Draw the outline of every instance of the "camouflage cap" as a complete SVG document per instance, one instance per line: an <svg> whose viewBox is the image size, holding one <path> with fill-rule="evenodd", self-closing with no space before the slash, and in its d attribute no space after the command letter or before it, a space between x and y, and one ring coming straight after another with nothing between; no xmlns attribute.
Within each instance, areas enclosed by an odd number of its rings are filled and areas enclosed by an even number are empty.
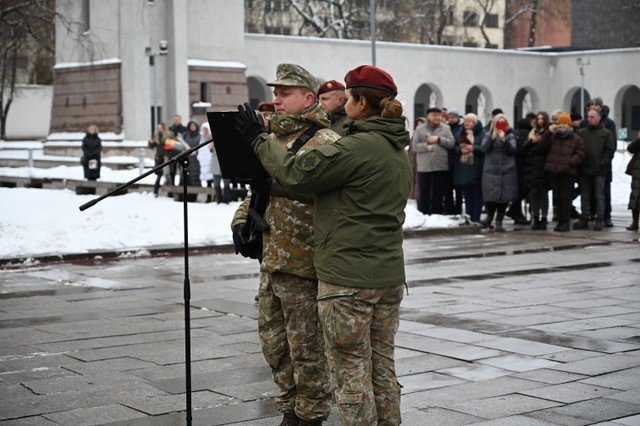
<svg viewBox="0 0 640 426"><path fill-rule="evenodd" d="M286 64L278 64L276 72L276 80L266 84L269 86L286 86L305 87L316 93L320 84L317 78L315 77L302 67L298 65L284 63Z"/></svg>

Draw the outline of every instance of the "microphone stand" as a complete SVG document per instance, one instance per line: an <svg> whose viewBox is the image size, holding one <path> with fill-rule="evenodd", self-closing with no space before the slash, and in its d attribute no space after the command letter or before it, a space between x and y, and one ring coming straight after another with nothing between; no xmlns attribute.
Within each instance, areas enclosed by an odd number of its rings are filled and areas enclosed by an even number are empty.
<svg viewBox="0 0 640 426"><path fill-rule="evenodd" d="M192 152L196 151L212 142L212 137L196 146L180 153L163 163L157 166L145 173L125 183L120 185L113 190L99 197L84 204L79 207L81 212L93 206L104 199L117 194L141 179L162 169L168 165L179 163L182 167L183 205L184 241L184 284L183 288L184 304L185 336L185 359L186 381L186 420L188 426L192 425L191 378L191 353L190 318L190 289L189 266L188 241L188 212L187 187L188 167L190 163L189 156Z"/></svg>

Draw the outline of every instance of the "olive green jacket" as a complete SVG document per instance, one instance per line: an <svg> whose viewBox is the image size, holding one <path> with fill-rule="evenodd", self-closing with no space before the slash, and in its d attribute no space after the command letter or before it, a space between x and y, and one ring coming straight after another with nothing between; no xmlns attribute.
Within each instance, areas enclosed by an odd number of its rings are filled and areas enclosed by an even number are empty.
<svg viewBox="0 0 640 426"><path fill-rule="evenodd" d="M346 136L348 130L349 124L351 121L346 114L344 107L340 107L339 109L335 111L328 115L329 119L331 122L331 129L335 132L341 136Z"/></svg>
<svg viewBox="0 0 640 426"><path fill-rule="evenodd" d="M347 136L331 144L315 148L296 156L286 151L280 144L263 134L252 142L253 147L269 174L283 186L302 192L315 193L313 221L315 248L314 263L319 280L350 287L373 288L401 285L405 283L404 260L402 246L402 227L405 217L404 211L411 185L411 172L405 148L409 142L409 134L405 129L404 119L374 116L351 122Z"/></svg>

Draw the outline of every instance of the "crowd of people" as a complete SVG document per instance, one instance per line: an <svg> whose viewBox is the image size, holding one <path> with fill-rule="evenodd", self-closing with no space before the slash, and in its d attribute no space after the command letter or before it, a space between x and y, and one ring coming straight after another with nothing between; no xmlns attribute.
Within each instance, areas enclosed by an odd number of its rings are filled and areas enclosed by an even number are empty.
<svg viewBox="0 0 640 426"><path fill-rule="evenodd" d="M184 127L181 115L174 115L171 126L167 127L164 122L158 123L156 130L147 145L154 150L155 165L158 166L186 149L192 148L211 138L211 131L208 122L198 123L190 120ZM231 180L223 179L214 143L213 142L191 154L187 179L187 185L201 186L204 182L208 188L212 188L212 193L208 195L207 202L214 201L218 203L229 203L231 196ZM164 185L169 186L175 185L175 178L178 173L180 166L173 163L156 172L156 180L154 186L154 195L158 196L161 182L164 181ZM179 184L183 184L181 172Z"/></svg>
<svg viewBox="0 0 640 426"><path fill-rule="evenodd" d="M593 230L598 231L614 226L611 219L611 196L612 162L617 146L616 124L608 117L609 109L600 98L594 98L585 104L586 117L561 111L529 113L512 127L501 109L492 110L492 120L484 127L475 114L471 113L461 116L457 109L429 108L426 117L415 120L410 152L417 190L417 207L424 214L454 214L466 213L471 221L492 232L505 232L503 222L506 215L511 217L517 225L531 225L531 230L546 230L552 213L552 220L558 222L553 231L564 232L590 228L589 222L594 221ZM636 168L638 154L633 156L627 172L634 177L628 208L632 211L632 222L626 229L638 230L638 177L632 174ZM631 153L637 153L637 142L633 141L628 148ZM580 213L573 206L573 199L580 197ZM552 210L549 204L549 191L552 191ZM483 206L487 215L481 220ZM571 227L570 219L578 219Z"/></svg>

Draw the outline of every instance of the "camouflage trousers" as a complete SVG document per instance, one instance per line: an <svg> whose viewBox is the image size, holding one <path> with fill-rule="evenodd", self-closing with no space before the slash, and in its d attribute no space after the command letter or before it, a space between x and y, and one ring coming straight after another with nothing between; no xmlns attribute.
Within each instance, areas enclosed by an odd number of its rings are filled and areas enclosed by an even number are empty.
<svg viewBox="0 0 640 426"><path fill-rule="evenodd" d="M262 272L260 278L259 298L258 331L264 356L272 370L274 380L281 392L275 399L282 412L295 412L298 417L308 420L327 418L330 412L328 401L331 393L327 367L325 361L321 329L317 312L317 281L306 279L289 274Z"/></svg>
<svg viewBox="0 0 640 426"><path fill-rule="evenodd" d="M343 425L360 425L364 426L379 425L397 425L401 423L400 410L400 386L395 375L394 348L394 337L399 325L399 308L403 295L403 286L370 289L339 286L320 281L318 288L318 308L324 332L327 361L337 386L335 397L340 413Z"/></svg>

